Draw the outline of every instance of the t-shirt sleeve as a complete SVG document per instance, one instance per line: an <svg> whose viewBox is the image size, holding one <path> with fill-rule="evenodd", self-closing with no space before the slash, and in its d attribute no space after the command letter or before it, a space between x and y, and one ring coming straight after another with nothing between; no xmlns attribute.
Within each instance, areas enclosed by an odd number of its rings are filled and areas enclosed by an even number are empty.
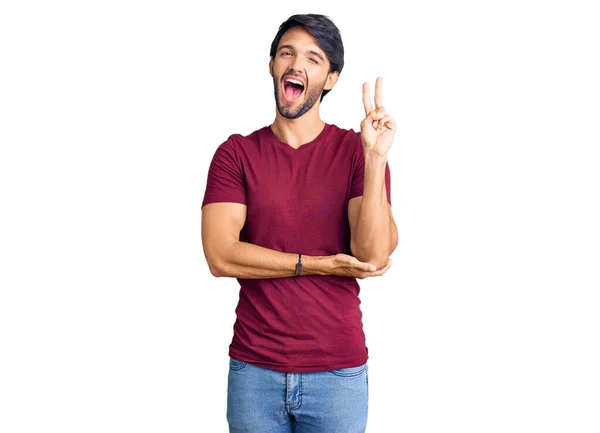
<svg viewBox="0 0 600 433"><path fill-rule="evenodd" d="M215 152L209 168L206 187L202 207L207 204L218 202L231 202L247 204L245 179L242 166L237 156L236 147L236 141L230 138L219 146Z"/></svg>
<svg viewBox="0 0 600 433"><path fill-rule="evenodd" d="M364 179L364 169L365 165L364 160L364 152L362 148L362 144L360 141L360 134L358 138L360 146L355 154L354 172L353 173L350 195L350 199L363 195ZM387 163L386 161L385 176L387 199L391 206L391 175L388 161Z"/></svg>

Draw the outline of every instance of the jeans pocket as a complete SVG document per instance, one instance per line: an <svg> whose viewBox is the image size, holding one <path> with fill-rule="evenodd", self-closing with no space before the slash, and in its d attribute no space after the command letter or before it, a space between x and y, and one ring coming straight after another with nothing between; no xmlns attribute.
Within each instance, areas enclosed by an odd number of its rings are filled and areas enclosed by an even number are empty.
<svg viewBox="0 0 600 433"><path fill-rule="evenodd" d="M241 370L247 366L247 363L243 361L238 360L231 357L230 356L229 367L230 369L236 371L237 371Z"/></svg>
<svg viewBox="0 0 600 433"><path fill-rule="evenodd" d="M365 364L358 366L339 369L331 370L329 372L335 375L343 377L350 377L357 376L361 374L366 370L367 366L366 362Z"/></svg>

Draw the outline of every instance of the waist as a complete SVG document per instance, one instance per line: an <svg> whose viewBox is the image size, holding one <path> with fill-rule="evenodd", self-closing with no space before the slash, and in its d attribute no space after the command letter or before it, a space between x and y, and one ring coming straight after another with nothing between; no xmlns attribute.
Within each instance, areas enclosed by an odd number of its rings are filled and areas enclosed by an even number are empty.
<svg viewBox="0 0 600 433"><path fill-rule="evenodd" d="M259 365L272 365L282 367L308 368L319 372L319 366L328 367L366 360L366 350L358 292L359 288L354 279L347 281L324 278L314 278L308 277L265 280L254 280L249 284L241 285L240 298L236 311L236 321L234 325L234 334L230 349L232 354Z"/></svg>

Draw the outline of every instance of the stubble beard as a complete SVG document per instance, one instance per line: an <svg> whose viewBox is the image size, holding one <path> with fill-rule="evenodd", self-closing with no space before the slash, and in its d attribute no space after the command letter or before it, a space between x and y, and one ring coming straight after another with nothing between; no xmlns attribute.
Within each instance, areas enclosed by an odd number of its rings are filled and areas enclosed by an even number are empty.
<svg viewBox="0 0 600 433"><path fill-rule="evenodd" d="M279 95L279 90L280 86L283 93L285 91L278 80L273 77L275 99L278 112L284 117L288 119L295 119L301 116L311 109L319 98L321 97L326 81L323 82L321 86L315 86L312 88L305 89L306 94L304 103L296 108L284 106L281 103Z"/></svg>

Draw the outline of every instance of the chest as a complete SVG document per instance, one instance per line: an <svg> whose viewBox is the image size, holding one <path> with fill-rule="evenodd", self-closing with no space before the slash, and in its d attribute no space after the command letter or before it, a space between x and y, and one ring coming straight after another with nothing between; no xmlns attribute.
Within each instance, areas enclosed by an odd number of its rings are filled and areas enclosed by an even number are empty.
<svg viewBox="0 0 600 433"><path fill-rule="evenodd" d="M278 218L293 219L294 214L297 218L319 218L337 215L346 210L352 178L353 165L351 155L340 152L315 152L298 155L277 152L262 156L258 165L247 171L246 178L248 206L248 211L263 218Z"/></svg>

